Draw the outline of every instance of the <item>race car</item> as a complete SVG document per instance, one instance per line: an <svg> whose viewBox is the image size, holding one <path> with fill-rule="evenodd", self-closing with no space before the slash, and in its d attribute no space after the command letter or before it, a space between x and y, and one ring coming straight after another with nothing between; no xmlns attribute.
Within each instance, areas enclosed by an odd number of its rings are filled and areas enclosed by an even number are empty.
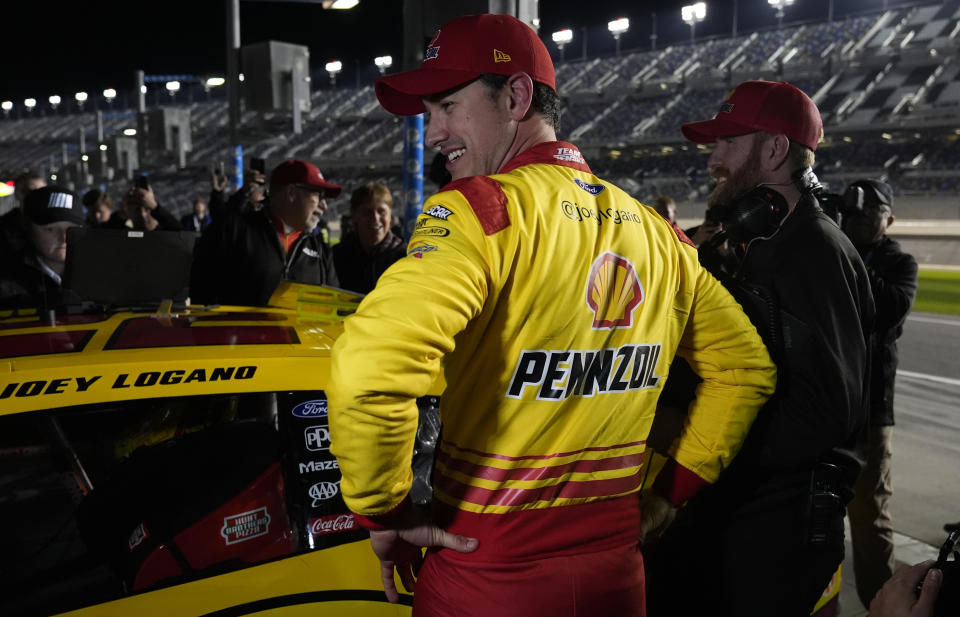
<svg viewBox="0 0 960 617"><path fill-rule="evenodd" d="M146 311L117 311L46 316L12 311L0 315L0 555L0 615L247 615L269 610L271 615L410 615L411 595L395 606L385 600L376 557L339 493L339 469L329 450L324 387L329 371L329 350L360 297L341 290L283 284L270 303L275 308L162 306ZM424 407L436 406L436 398L426 397Z"/></svg>

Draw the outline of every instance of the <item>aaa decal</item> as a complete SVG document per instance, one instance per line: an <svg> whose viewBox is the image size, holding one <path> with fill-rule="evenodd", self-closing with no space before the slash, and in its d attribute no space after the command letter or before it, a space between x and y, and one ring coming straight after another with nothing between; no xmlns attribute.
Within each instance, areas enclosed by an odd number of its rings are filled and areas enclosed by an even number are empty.
<svg viewBox="0 0 960 617"><path fill-rule="evenodd" d="M407 255L420 259L426 254L432 252L440 250L436 245L423 241L417 241L419 242L412 243L408 249Z"/></svg>
<svg viewBox="0 0 960 617"><path fill-rule="evenodd" d="M600 255L593 263L587 277L585 296L587 306L594 314L592 329L629 328L633 326L633 313L637 306L643 301L644 293L635 268L629 259L608 251Z"/></svg>

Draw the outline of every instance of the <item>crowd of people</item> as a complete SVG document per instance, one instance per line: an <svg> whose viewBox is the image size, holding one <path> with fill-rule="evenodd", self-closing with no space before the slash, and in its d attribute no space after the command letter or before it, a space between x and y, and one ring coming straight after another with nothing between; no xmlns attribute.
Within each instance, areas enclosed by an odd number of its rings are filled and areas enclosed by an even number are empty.
<svg viewBox="0 0 960 617"><path fill-rule="evenodd" d="M823 133L819 109L805 93L785 82L749 81L735 87L713 119L682 125L688 140L714 146L707 166L715 182L703 224L685 231L677 227L675 202L665 197L648 208L593 173L577 146L555 139L561 111L552 61L531 28L506 15L455 18L436 33L418 70L377 79L376 93L385 110L400 115L431 113L425 143L439 151L451 182L427 200L410 238L400 238L389 187L373 182L355 188L339 242L332 247L322 222L327 200L343 190L309 161L287 160L267 173L251 170L246 185L228 196L223 177L213 175L213 191L180 220L162 207L146 181L129 188L116 211L109 195L96 189L80 197L29 172L16 179L17 208L0 220L0 307L58 308L70 227L197 232L189 295L194 304L265 305L281 280L328 285L368 295L334 347L328 394L333 451L340 462L343 499L370 534L389 600L398 600L394 572L415 595L415 615L808 615L844 557L844 517L850 515L856 584L861 600L875 615L931 615L942 576L927 562L893 575L890 468L896 345L917 289L917 264L885 232L894 221L892 191L882 180L852 182L829 217L813 167ZM412 505L410 464L418 417L416 402L443 375L447 384L441 407L444 429L433 472L434 508L429 512Z"/></svg>

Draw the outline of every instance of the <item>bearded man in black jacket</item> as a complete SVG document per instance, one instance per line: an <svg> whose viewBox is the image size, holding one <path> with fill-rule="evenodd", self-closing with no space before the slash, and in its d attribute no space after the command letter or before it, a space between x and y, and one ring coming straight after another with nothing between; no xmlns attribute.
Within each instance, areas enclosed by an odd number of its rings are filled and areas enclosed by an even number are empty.
<svg viewBox="0 0 960 617"><path fill-rule="evenodd" d="M329 249L317 236L306 231L326 209L325 197L335 197L341 192L341 187L326 181L317 167L306 161L288 160L275 168L271 176L269 205L260 210L230 211L215 220L206 230L196 245L191 276L191 300L197 304L229 304L253 306L265 306L280 281L291 281L321 285L339 286Z"/></svg>
<svg viewBox="0 0 960 617"><path fill-rule="evenodd" d="M894 223L893 194L890 185L878 180L864 179L852 183L844 193L843 230L853 243L866 265L876 306L875 328L871 356L870 424L866 436L866 462L855 487L855 497L849 505L855 577L859 598L867 608L875 594L892 575L894 566L893 531L889 502L892 493L891 472L891 441L894 422L894 385L898 359L897 342L916 295L918 267L914 257L902 251L898 243L886 235L886 230Z"/></svg>

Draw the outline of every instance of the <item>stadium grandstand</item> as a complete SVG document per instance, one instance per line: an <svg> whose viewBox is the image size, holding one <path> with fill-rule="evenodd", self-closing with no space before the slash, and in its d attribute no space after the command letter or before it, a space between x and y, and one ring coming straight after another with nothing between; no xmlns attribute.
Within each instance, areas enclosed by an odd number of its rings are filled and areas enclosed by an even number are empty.
<svg viewBox="0 0 960 617"><path fill-rule="evenodd" d="M806 91L817 103L824 119L825 139L817 155L817 173L831 190L842 190L848 181L865 176L886 178L898 196L898 215L908 218L959 218L960 210L960 0L939 3L917 3L870 11L829 21L785 24L736 36L716 37L654 49L625 49L614 55L556 62L564 108L559 136L580 146L597 172L648 203L661 194L674 196L687 216L700 216L708 182L706 148L684 141L679 125L711 116L732 86L747 79L786 80ZM328 177L349 186L372 179L384 182L399 192L401 180L401 121L380 108L372 89L373 77L334 84L323 69L314 67L310 109L303 114L303 132L292 133L290 114L243 111L240 132L245 156L266 159L268 168L289 157L316 162ZM101 109L99 125L93 110L9 113L0 120L0 173L8 179L24 168L40 170L81 190L102 184L117 194L129 184L117 151L138 124L133 92L119 92ZM215 161L231 161L227 104L221 89L197 79L185 79L177 92L165 90L162 78L148 82L147 108L168 107L189 111L191 131L187 153L145 151L138 167L149 173L161 201L178 215L187 211L193 198L209 192L209 172ZM349 205L342 195L326 216L333 223ZM425 179L427 192L437 188Z"/></svg>

